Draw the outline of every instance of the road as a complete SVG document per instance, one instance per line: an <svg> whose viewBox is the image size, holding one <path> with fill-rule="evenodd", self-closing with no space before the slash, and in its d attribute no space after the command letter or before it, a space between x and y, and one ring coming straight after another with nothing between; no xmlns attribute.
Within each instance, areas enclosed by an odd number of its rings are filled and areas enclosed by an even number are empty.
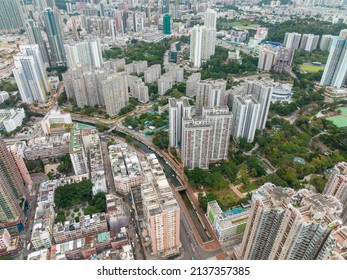
<svg viewBox="0 0 347 280"><path fill-rule="evenodd" d="M114 194L116 194L114 181L113 177L111 164L109 154L108 152L107 139L103 140L103 137L101 137L101 145L103 156L104 167L106 179L106 181L109 193Z"/></svg>
<svg viewBox="0 0 347 280"><path fill-rule="evenodd" d="M36 174L31 174L31 176L33 183L32 189L30 195L30 200L27 219L25 227L25 231L21 234L21 238L23 241L24 245L19 255L19 259L22 260L27 259L28 254L29 254L35 250L31 247L29 251L27 249L27 245L30 243L34 219L35 217L35 213L37 205L37 198L40 184L48 180L48 178L45 174L41 173L34 173Z"/></svg>

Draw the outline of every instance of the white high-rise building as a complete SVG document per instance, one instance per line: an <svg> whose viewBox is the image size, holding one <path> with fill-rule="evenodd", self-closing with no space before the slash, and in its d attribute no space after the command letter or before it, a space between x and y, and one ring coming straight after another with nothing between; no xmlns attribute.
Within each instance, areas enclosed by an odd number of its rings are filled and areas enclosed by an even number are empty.
<svg viewBox="0 0 347 280"><path fill-rule="evenodd" d="M257 129L257 124L260 117L260 103L255 99L251 96L242 97L240 96L235 96L232 108L233 116L233 126L232 133L233 137L237 142L240 137L243 137L247 139L247 142L253 142L256 129Z"/></svg>
<svg viewBox="0 0 347 280"><path fill-rule="evenodd" d="M107 114L111 116L114 116L118 114L122 108L128 105L129 99L127 79L126 75L123 71L123 73L115 73L108 76L106 80L102 81L102 91L105 102Z"/></svg>
<svg viewBox="0 0 347 280"><path fill-rule="evenodd" d="M144 80L146 84L148 84L152 83L157 82L161 75L161 65L159 64L155 64L147 68L144 72Z"/></svg>
<svg viewBox="0 0 347 280"><path fill-rule="evenodd" d="M213 161L226 160L228 157L228 152L231 132L232 126L232 114L227 106L217 106L213 107L204 107L202 114L203 118L207 120L211 124L213 125L213 129L211 135L211 140L210 154L210 160Z"/></svg>
<svg viewBox="0 0 347 280"><path fill-rule="evenodd" d="M332 43L330 50L329 55L320 83L320 85L325 86L330 86L336 88L340 88L344 86L346 82L347 72L347 40L340 37L335 37Z"/></svg>
<svg viewBox="0 0 347 280"><path fill-rule="evenodd" d="M298 33L295 32L291 33L286 32L285 35L284 42L283 44L285 48L292 49L298 49L300 44L301 37L302 35Z"/></svg>
<svg viewBox="0 0 347 280"><path fill-rule="evenodd" d="M206 80L202 80L196 85L198 85L196 97L196 115L202 115L202 107L211 107L218 106L227 105L226 86L226 81L222 79L214 80L208 79Z"/></svg>
<svg viewBox="0 0 347 280"><path fill-rule="evenodd" d="M210 27L195 25L191 30L190 53L190 60L194 63L194 67L199 68L203 62L208 60L211 56L215 54L216 36L216 28L210 28Z"/></svg>
<svg viewBox="0 0 347 280"><path fill-rule="evenodd" d="M201 73L199 72L197 73L195 73L188 77L188 79L186 83L186 95L189 97L193 97L197 94L198 88L198 83L201 79Z"/></svg>
<svg viewBox="0 0 347 280"><path fill-rule="evenodd" d="M169 98L169 136L170 146L173 147L177 147L181 145L182 137L182 122L184 118L190 119L191 117L191 106L190 106L187 98L183 98L178 100L173 98Z"/></svg>
<svg viewBox="0 0 347 280"><path fill-rule="evenodd" d="M90 65L96 68L100 68L103 62L102 55L100 39L98 38L89 37L87 41L83 41L79 42L71 41L67 44L64 45L66 54L67 62L67 67L72 68L78 66L86 65Z"/></svg>
<svg viewBox="0 0 347 280"><path fill-rule="evenodd" d="M13 70L14 76L19 89L20 94L23 102L30 104L37 102L46 102L46 93L50 92L50 87L45 69L38 45L24 45L20 46L21 54L14 56L14 61L15 67Z"/></svg>
<svg viewBox="0 0 347 280"><path fill-rule="evenodd" d="M256 80L248 82L248 85L247 94L251 95L252 97L258 101L259 101L260 105L259 117L257 121L257 125L256 128L261 130L265 128L271 101L272 97L273 87L273 81L271 80Z"/></svg>
<svg viewBox="0 0 347 280"><path fill-rule="evenodd" d="M259 52L258 69L265 71L270 71L275 62L277 52L277 48L269 44L264 45L260 46Z"/></svg>
<svg viewBox="0 0 347 280"><path fill-rule="evenodd" d="M44 40L43 39L40 27L37 22L36 22L31 19L27 20L26 21L25 27L28 38L31 45L37 44L39 47L40 51L43 61L44 64L48 66L49 62L49 58L47 46Z"/></svg>
<svg viewBox="0 0 347 280"><path fill-rule="evenodd" d="M235 250L236 258L248 260L311 260L322 259L334 248L336 241L333 237L334 231L340 227L339 215L342 209L342 205L335 197L312 193L305 189L300 190L296 192L292 189L287 188L283 189L270 183L267 183L252 193L252 204L248 221L240 248L240 251Z"/></svg>
<svg viewBox="0 0 347 280"><path fill-rule="evenodd" d="M217 13L216 11L211 9L207 9L205 13L204 26L208 28L216 28L217 17Z"/></svg>
<svg viewBox="0 0 347 280"><path fill-rule="evenodd" d="M211 141L213 129L213 125L206 120L199 118L193 119L183 119L182 142L182 159L183 165L189 169L193 169L197 167L204 169L208 169L210 161L210 151Z"/></svg>
<svg viewBox="0 0 347 280"><path fill-rule="evenodd" d="M321 41L320 44L320 49L325 51L329 51L334 38L336 37L332 35L322 35Z"/></svg>
<svg viewBox="0 0 347 280"><path fill-rule="evenodd" d="M300 45L300 49L311 52L312 51L316 49L317 49L318 44L320 36L319 35L309 34L303 34L302 37Z"/></svg>
<svg viewBox="0 0 347 280"><path fill-rule="evenodd" d="M193 61L194 65L194 67L199 68L200 68L201 64L202 41L203 31L205 28L205 27L197 25L193 27L191 31L190 46L190 60Z"/></svg>

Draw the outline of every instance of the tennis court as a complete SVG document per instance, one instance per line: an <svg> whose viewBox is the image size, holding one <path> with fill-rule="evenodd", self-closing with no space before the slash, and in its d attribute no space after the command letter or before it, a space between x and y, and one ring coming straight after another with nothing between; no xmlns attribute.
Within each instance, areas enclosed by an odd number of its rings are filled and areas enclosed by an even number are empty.
<svg viewBox="0 0 347 280"><path fill-rule="evenodd" d="M340 115L338 116L331 117L326 119L329 120L333 122L333 124L340 128L341 127L346 127L347 125L347 117L346 117L343 115ZM345 108L346 110L347 110L347 108ZM345 112L347 113L347 111Z"/></svg>
<svg viewBox="0 0 347 280"><path fill-rule="evenodd" d="M343 108L338 108L338 110L340 110L342 115L345 115L347 118L347 107L341 107Z"/></svg>

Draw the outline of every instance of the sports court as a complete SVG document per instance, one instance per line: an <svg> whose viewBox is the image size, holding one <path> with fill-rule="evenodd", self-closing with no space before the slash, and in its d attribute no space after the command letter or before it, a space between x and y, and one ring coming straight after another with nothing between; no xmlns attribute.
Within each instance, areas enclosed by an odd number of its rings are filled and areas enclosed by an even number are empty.
<svg viewBox="0 0 347 280"><path fill-rule="evenodd" d="M342 107L344 108L339 108L337 109L341 111L341 115L336 116L327 118L325 119L332 121L334 125L335 125L340 128L343 127L347 127L347 107Z"/></svg>

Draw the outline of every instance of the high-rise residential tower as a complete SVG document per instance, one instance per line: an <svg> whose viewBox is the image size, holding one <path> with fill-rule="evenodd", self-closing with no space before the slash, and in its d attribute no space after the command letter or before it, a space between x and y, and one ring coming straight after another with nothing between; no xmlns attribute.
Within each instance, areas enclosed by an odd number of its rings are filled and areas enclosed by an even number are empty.
<svg viewBox="0 0 347 280"><path fill-rule="evenodd" d="M256 128L261 130L265 128L271 101L273 89L273 82L270 80L256 80L248 82L247 94L251 95L252 97L258 101L259 101L260 105L259 118L258 117Z"/></svg>
<svg viewBox="0 0 347 280"><path fill-rule="evenodd" d="M209 150L210 152L210 160L215 161L226 160L228 157L228 152L230 140L231 131L232 127L232 114L227 106L217 106L213 107L204 107L202 114L203 118L207 120L208 123L212 124L213 128L211 135L210 146Z"/></svg>
<svg viewBox="0 0 347 280"><path fill-rule="evenodd" d="M183 119L182 142L182 161L183 165L189 169L193 169L197 167L204 169L208 169L210 161L210 151L211 141L213 129L213 125L206 120L201 118L196 118L192 119Z"/></svg>
<svg viewBox="0 0 347 280"><path fill-rule="evenodd" d="M191 31L190 46L190 60L193 61L194 67L199 68L201 65L201 61L202 43L202 39L204 27L202 26L197 25L193 27Z"/></svg>
<svg viewBox="0 0 347 280"><path fill-rule="evenodd" d="M208 60L211 56L215 54L216 36L216 28L211 28L209 27L196 25L191 29L190 52L190 59L193 63L194 67L199 68L203 62Z"/></svg>
<svg viewBox="0 0 347 280"><path fill-rule="evenodd" d="M23 17L22 8L19 0L0 0L0 31L11 32L17 31L23 28L24 26L24 21Z"/></svg>
<svg viewBox="0 0 347 280"><path fill-rule="evenodd" d="M187 98L183 98L178 100L173 98L169 98L169 136L170 146L173 147L177 147L181 145L182 137L182 125L183 119L187 119L186 118L190 119L191 117L191 106L190 106Z"/></svg>
<svg viewBox="0 0 347 280"><path fill-rule="evenodd" d="M85 65L90 65L96 68L100 68L103 62L102 55L101 47L100 38L89 36L87 41L75 42L77 41L71 41L64 45L66 54L67 64L68 68Z"/></svg>
<svg viewBox="0 0 347 280"><path fill-rule="evenodd" d="M118 114L122 108L128 105L129 99L127 79L125 73L114 73L113 75L109 75L106 79L101 82L102 86L102 91L106 107L107 115L114 116Z"/></svg>
<svg viewBox="0 0 347 280"><path fill-rule="evenodd" d="M291 33L286 32L283 44L285 48L292 49L298 49L300 44L301 37L302 35L298 33L295 32Z"/></svg>
<svg viewBox="0 0 347 280"><path fill-rule="evenodd" d="M275 62L278 49L275 46L268 44L264 45L261 45L259 50L258 69L266 71L270 71L272 67Z"/></svg>
<svg viewBox="0 0 347 280"><path fill-rule="evenodd" d="M312 51L316 49L317 49L318 44L320 36L319 35L309 34L303 34L302 37L300 45L300 49L311 52Z"/></svg>
<svg viewBox="0 0 347 280"><path fill-rule="evenodd" d="M322 35L322 37L320 43L320 49L324 51L329 51L332 43L335 36L331 35Z"/></svg>
<svg viewBox="0 0 347 280"><path fill-rule="evenodd" d="M217 17L217 13L216 11L211 9L207 9L205 13L204 26L208 28L216 28Z"/></svg>
<svg viewBox="0 0 347 280"><path fill-rule="evenodd" d="M326 86L330 86L336 88L340 88L344 86L346 82L347 72L347 40L340 37L335 37L330 48L329 56L319 85Z"/></svg>
<svg viewBox="0 0 347 280"><path fill-rule="evenodd" d="M64 48L63 41L62 25L57 11L50 9L46 9L42 14L44 24L48 39L50 49L52 65L57 66L66 66L66 57Z"/></svg>
<svg viewBox="0 0 347 280"><path fill-rule="evenodd" d="M37 22L36 22L31 19L30 19L25 22L25 27L26 31L29 41L29 43L33 45L36 44L39 46L40 51L42 58L44 64L47 65L49 64L49 57L47 47L45 41L44 41L42 36L40 27Z"/></svg>
<svg viewBox="0 0 347 280"><path fill-rule="evenodd" d="M242 96L235 96L232 108L233 116L233 124L232 133L233 137L237 142L240 137L246 138L247 142L253 142L258 121L260 117L260 106L261 108L260 102L255 99L254 97L250 96L240 97Z"/></svg>
<svg viewBox="0 0 347 280"><path fill-rule="evenodd" d="M203 80L197 83L196 103L195 108L196 106L196 115L201 116L203 107L211 107L225 105L227 104L226 87L226 81L222 79L214 80L209 79Z"/></svg>
<svg viewBox="0 0 347 280"><path fill-rule="evenodd" d="M27 204L28 190L15 162L6 146L1 137L0 138L0 228L8 228L12 232L20 231L23 229L23 225L22 221L24 216L23 209Z"/></svg>
<svg viewBox="0 0 347 280"><path fill-rule="evenodd" d="M37 102L45 102L46 98L46 93L50 92L50 87L47 76L46 72L38 45L24 45L20 46L21 54L14 56L14 61L15 67L13 70L14 76L19 89L20 94L23 102L30 104Z"/></svg>
<svg viewBox="0 0 347 280"><path fill-rule="evenodd" d="M334 248L335 240L332 236L333 231L341 225L338 217L342 208L341 204L335 197L312 193L305 189L300 190L296 192L291 189L283 189L270 183L267 183L253 192L251 207L249 218L245 231L239 253L239 258L249 260L274 260L278 259L287 260L307 260L324 259L322 258Z"/></svg>

